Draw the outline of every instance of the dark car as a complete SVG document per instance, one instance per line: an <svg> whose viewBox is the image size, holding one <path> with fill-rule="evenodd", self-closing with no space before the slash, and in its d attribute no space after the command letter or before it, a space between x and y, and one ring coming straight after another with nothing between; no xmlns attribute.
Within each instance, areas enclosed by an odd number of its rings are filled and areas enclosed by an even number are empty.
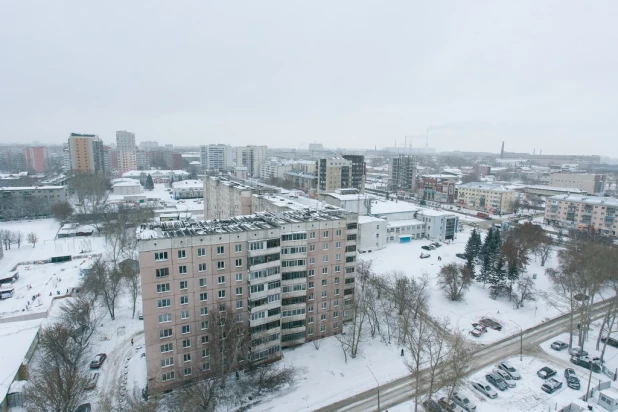
<svg viewBox="0 0 618 412"><path fill-rule="evenodd" d="M432 242L434 243L430 244L436 248L438 248L442 246L443 245L437 242Z"/></svg>
<svg viewBox="0 0 618 412"><path fill-rule="evenodd" d="M554 392L562 387L562 382L555 380L557 379L550 378L552 379L549 379L543 384L541 389L546 392L550 394Z"/></svg>
<svg viewBox="0 0 618 412"><path fill-rule="evenodd" d="M422 403L422 405L427 412L444 412L444 410L436 401L432 400L427 400Z"/></svg>
<svg viewBox="0 0 618 412"><path fill-rule="evenodd" d="M566 368L564 372L564 376L567 382L567 386L573 389L580 389L580 381L575 372L574 369L570 368Z"/></svg>
<svg viewBox="0 0 618 412"><path fill-rule="evenodd" d="M556 371L549 367L544 367L538 371L537 374L540 378L545 379L547 379L556 375L557 373Z"/></svg>
<svg viewBox="0 0 618 412"><path fill-rule="evenodd" d="M421 253L420 257L421 259L425 259L430 257L430 254L422 253Z"/></svg>
<svg viewBox="0 0 618 412"><path fill-rule="evenodd" d="M589 296L584 294L579 293L579 294L574 295L574 299L578 301L588 300L589 298Z"/></svg>
<svg viewBox="0 0 618 412"><path fill-rule="evenodd" d="M579 366L581 366L585 368L585 369L592 370L592 372L598 372L602 371L600 365L590 358L586 357L571 356L570 360L571 362Z"/></svg>
<svg viewBox="0 0 618 412"><path fill-rule="evenodd" d="M461 259L467 260L467 255L462 253L456 253L456 257L460 258Z"/></svg>
<svg viewBox="0 0 618 412"><path fill-rule="evenodd" d="M433 249L426 245L423 246L421 246L422 249L430 251L428 250L432 250Z"/></svg>
<svg viewBox="0 0 618 412"><path fill-rule="evenodd" d="M608 343L606 344L618 348L618 339L613 338L609 337L602 337L601 340L602 341Z"/></svg>
<svg viewBox="0 0 618 412"><path fill-rule="evenodd" d="M96 355L93 361L91 361L90 366L91 369L99 369L102 365L105 360L106 360L107 356L105 353L101 353Z"/></svg>
<svg viewBox="0 0 618 412"><path fill-rule="evenodd" d="M91 412L92 408L90 403L86 403L79 405L75 412Z"/></svg>
<svg viewBox="0 0 618 412"><path fill-rule="evenodd" d="M494 330L501 331L502 327L503 326L499 323L491 319L485 318L484 318L479 321L479 322L487 327L494 329Z"/></svg>
<svg viewBox="0 0 618 412"><path fill-rule="evenodd" d="M569 347L569 346L566 342L560 341L555 341L551 343L551 348L557 351L560 351Z"/></svg>
<svg viewBox="0 0 618 412"><path fill-rule="evenodd" d="M476 337L479 337L486 333L487 331L486 327L482 325L478 325L469 333Z"/></svg>
<svg viewBox="0 0 618 412"><path fill-rule="evenodd" d="M499 390L504 391L509 388L508 387L508 386L500 376L494 373L490 373L486 375L486 380L494 386L498 388Z"/></svg>

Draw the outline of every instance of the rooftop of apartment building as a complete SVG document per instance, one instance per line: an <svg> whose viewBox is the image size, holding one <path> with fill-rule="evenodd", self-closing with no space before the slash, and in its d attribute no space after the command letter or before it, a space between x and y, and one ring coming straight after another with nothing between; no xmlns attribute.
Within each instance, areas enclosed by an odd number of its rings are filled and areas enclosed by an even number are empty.
<svg viewBox="0 0 618 412"><path fill-rule="evenodd" d="M571 194L565 195L557 195L549 197L548 199L553 200L560 200L570 202L580 202L588 204L593 204L613 206L618 206L618 199L610 197L596 196L591 196Z"/></svg>
<svg viewBox="0 0 618 412"><path fill-rule="evenodd" d="M401 201L393 201L379 200L376 202L372 201L371 208L371 214L376 215L381 214L419 211L421 209L419 207L413 204L407 202Z"/></svg>
<svg viewBox="0 0 618 412"><path fill-rule="evenodd" d="M220 184L239 189L240 190L252 190L255 189L251 187L240 183L235 181L229 180L227 178L216 176L208 176L208 180L209 179L213 181L218 181Z"/></svg>
<svg viewBox="0 0 618 412"><path fill-rule="evenodd" d="M548 190L569 193L585 195L586 191L580 189L574 188L570 188L560 187L545 185L523 185L522 188L524 188L536 190Z"/></svg>
<svg viewBox="0 0 618 412"><path fill-rule="evenodd" d="M474 188L483 190L494 191L502 191L507 192L511 191L501 184L488 183L482 182L470 182L457 186L460 188Z"/></svg>
<svg viewBox="0 0 618 412"><path fill-rule="evenodd" d="M183 181L173 182L172 187L177 189L180 188L197 188L202 189L203 187L203 181L199 180L181 180Z"/></svg>
<svg viewBox="0 0 618 412"><path fill-rule="evenodd" d="M322 210L313 210L305 209L301 211L287 211L277 215L267 212L262 212L251 215L238 216L217 220L187 222L183 221L162 222L143 224L137 229L137 237L142 240L165 238L185 237L202 235L221 234L276 228L286 224L316 221L339 220L352 213L340 209Z"/></svg>
<svg viewBox="0 0 618 412"><path fill-rule="evenodd" d="M122 177L138 177L138 178L142 175L161 176L168 175L183 176L187 176L191 174L187 172L182 170L134 170L123 173Z"/></svg>
<svg viewBox="0 0 618 412"><path fill-rule="evenodd" d="M285 207L291 210L295 210L299 211L307 209L317 210L324 209L338 209L333 206L325 204L317 199L312 199L302 195L294 194L282 194L268 194L262 195L254 194L253 197L257 199L261 198L278 207Z"/></svg>
<svg viewBox="0 0 618 412"><path fill-rule="evenodd" d="M64 189L67 187L65 186L32 186L16 187L12 187L8 186L10 187L0 187L0 191L16 191L37 190L57 190Z"/></svg>
<svg viewBox="0 0 618 412"><path fill-rule="evenodd" d="M92 134L91 134L73 133L71 133L70 136L73 137L89 137L94 138L99 136Z"/></svg>

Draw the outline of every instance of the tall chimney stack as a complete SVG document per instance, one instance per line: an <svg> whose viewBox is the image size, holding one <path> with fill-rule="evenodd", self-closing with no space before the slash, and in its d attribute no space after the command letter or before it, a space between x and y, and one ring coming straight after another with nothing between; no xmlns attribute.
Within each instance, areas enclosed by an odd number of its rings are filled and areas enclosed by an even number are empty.
<svg viewBox="0 0 618 412"><path fill-rule="evenodd" d="M502 143L501 149L501 153L500 158L503 159L504 157L504 140Z"/></svg>

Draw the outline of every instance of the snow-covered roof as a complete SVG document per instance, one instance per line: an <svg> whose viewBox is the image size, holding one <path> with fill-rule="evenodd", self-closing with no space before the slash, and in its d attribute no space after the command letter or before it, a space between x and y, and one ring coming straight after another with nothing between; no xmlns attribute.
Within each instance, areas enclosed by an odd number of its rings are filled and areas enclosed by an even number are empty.
<svg viewBox="0 0 618 412"><path fill-rule="evenodd" d="M323 195L325 196L329 196L340 200L363 200L365 199L375 197L367 194L356 193L358 194L347 194L331 193L327 193Z"/></svg>
<svg viewBox="0 0 618 412"><path fill-rule="evenodd" d="M427 216L431 216L435 217L442 216L456 216L451 212L442 210L426 209L421 209L418 213Z"/></svg>
<svg viewBox="0 0 618 412"><path fill-rule="evenodd" d="M172 187L176 189L183 188L196 188L203 189L203 181L197 180L185 180L181 181L172 183Z"/></svg>
<svg viewBox="0 0 618 412"><path fill-rule="evenodd" d="M138 177L138 178L142 175L147 175L149 174L153 177L162 176L188 176L189 174L188 172L181 170L134 170L123 173L122 177Z"/></svg>
<svg viewBox="0 0 618 412"><path fill-rule="evenodd" d="M524 187L526 188L540 190L546 190L572 193L575 194L585 194L586 192L580 189L574 188L569 188L553 186L543 185L525 185Z"/></svg>
<svg viewBox="0 0 618 412"><path fill-rule="evenodd" d="M66 188L66 186L29 186L25 187L0 187L0 191L15 191L34 190L60 190Z"/></svg>
<svg viewBox="0 0 618 412"><path fill-rule="evenodd" d="M416 225L423 225L426 223L416 219L412 219L408 220L388 221L388 227L398 227Z"/></svg>
<svg viewBox="0 0 618 412"><path fill-rule="evenodd" d="M112 187L141 187L141 185L138 181L132 180L134 181L128 181L125 180L121 181L114 183Z"/></svg>
<svg viewBox="0 0 618 412"><path fill-rule="evenodd" d="M358 224L361 224L375 222L384 222L387 220L371 216L363 215L358 217Z"/></svg>
<svg viewBox="0 0 618 412"><path fill-rule="evenodd" d="M192 161L188 164L191 165L201 165L201 162L196 160L197 161Z"/></svg>
<svg viewBox="0 0 618 412"><path fill-rule="evenodd" d="M376 203L372 202L371 211L372 214L383 214L405 212L412 212L417 211L420 209L413 204L406 202L401 201L397 202L393 201L379 201Z"/></svg>
<svg viewBox="0 0 618 412"><path fill-rule="evenodd" d="M462 188L472 188L490 191L498 191L509 192L512 190L509 190L502 185L500 184L496 184L481 182L471 182L463 184L462 184L457 187Z"/></svg>
<svg viewBox="0 0 618 412"><path fill-rule="evenodd" d="M569 194L567 195L559 195L548 197L548 200L560 200L574 202L579 202L587 204L600 204L612 206L618 206L618 199L610 197L593 196L581 195Z"/></svg>

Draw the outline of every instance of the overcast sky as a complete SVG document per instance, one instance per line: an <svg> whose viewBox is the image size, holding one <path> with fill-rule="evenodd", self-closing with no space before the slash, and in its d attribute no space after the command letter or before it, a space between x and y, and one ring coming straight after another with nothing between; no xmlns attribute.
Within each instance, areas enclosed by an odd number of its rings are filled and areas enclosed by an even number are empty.
<svg viewBox="0 0 618 412"><path fill-rule="evenodd" d="M136 1L76 2L22 0L1 2L0 28L0 142L64 143L70 132L94 133L113 143L116 129L136 132L137 141L151 140L178 145L225 143L234 145L265 144L275 147L306 148L311 141L327 146L368 148L401 145L407 135L415 148L426 145L424 137L429 127L429 146L441 150L499 150L504 139L507 151L618 155L618 44L618 1L521 1L411 1L293 1Z"/></svg>

